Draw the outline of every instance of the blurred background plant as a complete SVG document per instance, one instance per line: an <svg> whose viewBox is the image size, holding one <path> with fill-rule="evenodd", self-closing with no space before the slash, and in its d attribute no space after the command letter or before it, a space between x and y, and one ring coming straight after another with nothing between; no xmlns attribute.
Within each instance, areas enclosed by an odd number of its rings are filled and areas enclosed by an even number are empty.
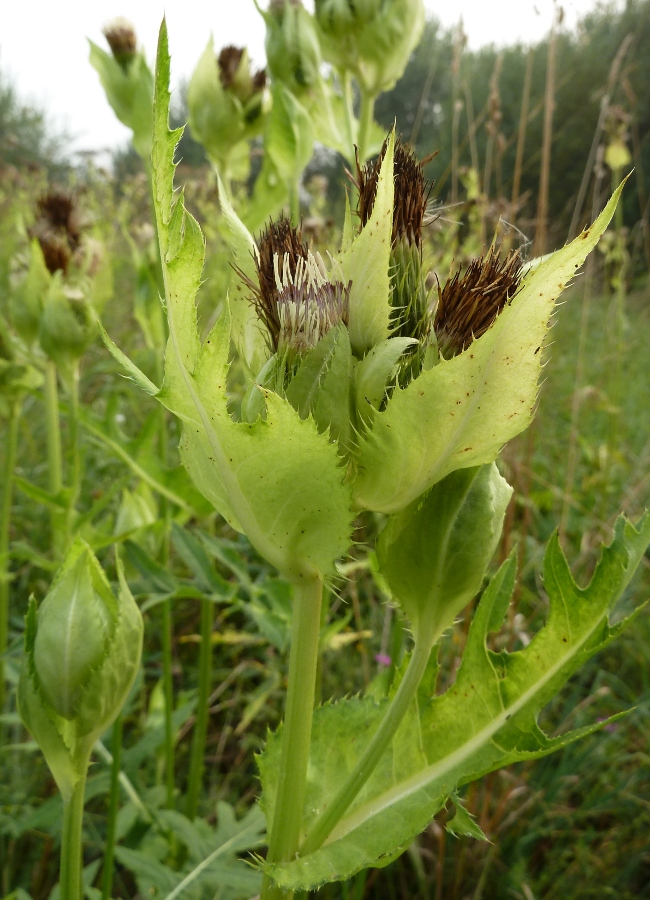
<svg viewBox="0 0 650 900"><path fill-rule="evenodd" d="M4 896L56 897L62 808L53 780L17 715L15 697L28 596L43 597L72 539L84 538L116 585L115 544L145 621L143 664L117 725L97 742L85 791L84 880L88 897L190 895L249 898L259 890L258 873L237 861L263 839L254 756L280 719L291 616L290 587L272 573L244 540L213 515L178 463L178 424L142 399L96 341L95 309L112 335L154 382L160 383L166 335L149 183L151 73L133 30L123 21L106 28L107 50L91 44L91 58L118 118L133 130L133 146L116 153L110 171L66 157L66 137L52 133L42 112L23 104L7 79L0 79L0 415L3 429L0 534L0 649L3 653L0 764L0 890ZM207 267L197 303L204 332L219 315L226 291L238 289L229 261L232 236L220 215L216 169L239 215L254 232L285 206L317 249L342 230L346 190L355 209L355 188L344 172L374 156L392 123L423 159L432 185L421 252L431 288L498 238L528 258L560 245L593 218L612 189L633 169L619 212L558 322L536 427L508 447L501 463L516 493L508 509L499 559L517 545L521 569L516 608L496 640L497 647L524 647L545 617L540 554L557 522L577 579L585 581L621 507L633 518L649 503L650 263L650 2L633 0L620 10L602 6L570 33L560 25L534 46L468 51L461 26L448 32L413 3L316 2L314 15L294 0L274 1L263 12L267 30L267 70L252 71L245 48L208 46L176 101L175 122L189 121L178 174L207 239ZM650 620L645 612L622 637L588 665L544 714L548 731L576 727L634 706L634 711L605 731L544 760L491 775L465 790L464 803L492 843L449 835L443 812L398 861L319 892L325 898L650 897L650 765ZM364 515L343 580L324 607L319 678L323 697L359 691L385 692L407 644L404 621L377 581L366 549L377 525ZM442 642L440 690L454 679L471 619L471 609ZM647 561L626 601L631 607L650 585ZM113 879L102 873L106 847L114 846ZM233 378L233 406L242 399Z"/></svg>

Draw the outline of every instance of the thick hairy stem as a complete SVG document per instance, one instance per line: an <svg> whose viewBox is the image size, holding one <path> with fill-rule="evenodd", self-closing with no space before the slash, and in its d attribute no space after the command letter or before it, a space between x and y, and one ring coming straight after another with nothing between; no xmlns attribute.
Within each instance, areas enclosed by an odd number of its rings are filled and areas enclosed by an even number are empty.
<svg viewBox="0 0 650 900"><path fill-rule="evenodd" d="M315 578L294 586L294 601L288 686L276 799L271 830L267 860L271 862L287 861L295 858L299 845L303 812L312 723L316 675L319 651L322 592L322 581ZM274 900L281 897L285 900L290 896L275 886L266 875L260 900Z"/></svg>
<svg viewBox="0 0 650 900"><path fill-rule="evenodd" d="M433 642L429 639L416 642L407 670L391 703L380 725L354 769L342 787L324 811L312 825L300 849L300 856L307 855L320 847L346 812L351 804L374 770L381 757L389 745L414 698L425 671Z"/></svg>
<svg viewBox="0 0 650 900"><path fill-rule="evenodd" d="M20 402L16 400L12 404L7 428L2 500L2 505L0 509L0 714L5 705L5 683L4 658L8 645L9 585L9 537L18 433L18 424L20 413Z"/></svg>
<svg viewBox="0 0 650 900"><path fill-rule="evenodd" d="M84 770L84 775L77 782L70 798L64 801L63 824L61 852L60 883L60 894L61 900L81 900L82 892L81 872L82 868L82 829L86 775Z"/></svg>
<svg viewBox="0 0 650 900"><path fill-rule="evenodd" d="M201 639L199 661L198 703L192 743L190 767L187 792L187 804L186 815L192 821L196 816L204 766L204 760L208 722L208 702L211 684L212 664L212 629L214 613L214 608L210 599L203 597L201 601Z"/></svg>

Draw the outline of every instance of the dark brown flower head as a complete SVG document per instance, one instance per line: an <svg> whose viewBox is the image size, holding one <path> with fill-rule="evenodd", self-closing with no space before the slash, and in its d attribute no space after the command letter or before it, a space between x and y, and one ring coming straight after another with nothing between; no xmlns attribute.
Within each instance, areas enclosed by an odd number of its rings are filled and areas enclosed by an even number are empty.
<svg viewBox="0 0 650 900"><path fill-rule="evenodd" d="M266 68L262 68L257 71L254 75L252 81L254 93L261 93L266 86L267 80Z"/></svg>
<svg viewBox="0 0 650 900"><path fill-rule="evenodd" d="M31 231L31 236L37 238L41 247L48 270L52 273L58 270L67 271L73 253L79 246L81 238L81 225L79 211L74 197L70 194L57 191L52 191L37 200L37 219Z"/></svg>
<svg viewBox="0 0 650 900"><path fill-rule="evenodd" d="M314 347L329 330L341 323L348 325L349 309L349 297L351 282L346 285L339 281L331 282L320 272L316 263L314 267L319 273L309 272L310 266L316 262L312 256L305 264L299 267L299 271L294 283L287 284L278 294L278 316L280 324L278 347L280 353L301 354Z"/></svg>
<svg viewBox="0 0 650 900"><path fill-rule="evenodd" d="M224 90L233 92L244 104L254 95L262 93L266 85L266 69L260 69L255 74L251 72L247 53L245 49L230 45L222 49L217 58L220 80Z"/></svg>
<svg viewBox="0 0 650 900"><path fill-rule="evenodd" d="M423 163L419 162L411 149L406 146L397 138L394 151L394 200L392 242L393 247L400 240L405 240L419 248L421 244L422 231L431 185L424 176ZM361 167L357 155L357 185L359 193L358 212L362 227L366 224L372 214L380 171L388 144L387 137L376 160Z"/></svg>
<svg viewBox="0 0 650 900"><path fill-rule="evenodd" d="M342 322L347 325L351 282L346 286L342 282L329 280L323 261L318 254L312 254L303 240L301 231L292 226L289 219L283 215L276 221L271 221L259 239L256 263L258 284L239 272L251 295L257 314L267 331L270 346L273 351L301 353L313 346L333 327Z"/></svg>
<svg viewBox="0 0 650 900"><path fill-rule="evenodd" d="M518 252L511 251L505 259L501 259L497 248L491 248L487 255L472 260L464 272L460 269L448 280L442 289L438 286L438 302L434 320L434 327L440 352L445 357L457 355L469 346L472 341L485 333L504 307L513 297L519 285L521 276L521 262Z"/></svg>
<svg viewBox="0 0 650 900"><path fill-rule="evenodd" d="M137 49L137 40L135 30L132 24L126 19L119 17L107 24L103 29L103 33L110 47L112 53L116 61L125 69L136 55Z"/></svg>
<svg viewBox="0 0 650 900"><path fill-rule="evenodd" d="M308 256L308 248L302 237L301 230L294 227L286 216L282 215L277 221L270 221L258 240L258 249L259 253L256 263L259 284L255 285L245 278L247 285L252 291L252 299L259 317L267 328L273 349L277 350L281 326L278 311L278 301L279 293L276 277L276 259L283 266L287 265L290 276L295 277L299 260L306 260Z"/></svg>
<svg viewBox="0 0 650 900"><path fill-rule="evenodd" d="M240 66L244 50L232 45L225 47L221 50L217 59L221 84L226 90L232 86Z"/></svg>

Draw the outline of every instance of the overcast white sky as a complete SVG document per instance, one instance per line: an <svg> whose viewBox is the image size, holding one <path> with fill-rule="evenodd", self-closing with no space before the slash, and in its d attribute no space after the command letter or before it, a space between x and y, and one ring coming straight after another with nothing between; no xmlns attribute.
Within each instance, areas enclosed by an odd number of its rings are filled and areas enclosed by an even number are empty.
<svg viewBox="0 0 650 900"><path fill-rule="evenodd" d="M251 0L81 0L3 0L0 21L0 71L11 78L21 96L48 110L52 122L67 129L74 138L74 147L79 150L112 148L125 142L130 134L115 118L106 101L96 73L89 64L87 37L105 47L101 30L106 21L122 14L132 21L150 59L154 57L158 28L164 11L167 17L172 63L172 82L189 77L212 31L217 48L227 44L247 45L255 62L262 64L264 60L264 25ZM454 25L462 15L471 48L489 43L506 44L517 41L532 42L548 31L553 13L553 0L425 0L426 7L447 25ZM597 0L562 0L566 25L571 27L577 18L594 7Z"/></svg>

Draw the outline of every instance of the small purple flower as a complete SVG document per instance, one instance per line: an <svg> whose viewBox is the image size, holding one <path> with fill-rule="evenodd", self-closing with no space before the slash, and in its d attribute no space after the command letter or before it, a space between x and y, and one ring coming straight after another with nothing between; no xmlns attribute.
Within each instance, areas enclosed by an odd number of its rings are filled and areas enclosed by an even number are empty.
<svg viewBox="0 0 650 900"><path fill-rule="evenodd" d="M385 667L389 667L392 661L390 656L384 653L380 653L375 656L375 661L381 666Z"/></svg>

